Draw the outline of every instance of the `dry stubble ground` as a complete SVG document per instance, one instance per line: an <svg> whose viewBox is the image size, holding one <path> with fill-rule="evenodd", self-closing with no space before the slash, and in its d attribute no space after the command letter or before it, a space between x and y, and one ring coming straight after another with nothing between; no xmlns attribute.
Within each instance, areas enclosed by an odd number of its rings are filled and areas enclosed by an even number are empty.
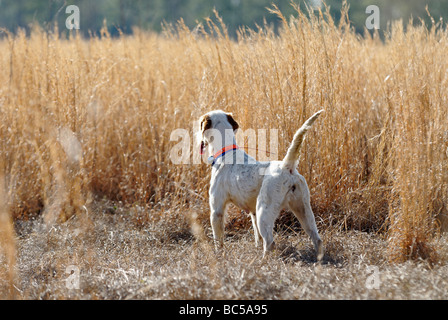
<svg viewBox="0 0 448 320"><path fill-rule="evenodd" d="M139 207L126 208L103 201L83 217L76 216L65 223L46 227L41 218L33 220L16 222L17 239L17 280L15 286L17 298L34 299L448 299L448 265L430 265L426 262L411 261L401 264L388 263L386 253L387 241L380 235L355 231L343 232L328 227L321 231L326 247L326 253L322 265L316 264L311 243L302 231L278 227L276 234L277 250L265 260L261 260L262 248L255 248L252 231L234 230L228 225L225 251L218 253L213 250L210 238L211 232L209 224L197 225L188 217L194 215L193 211L182 214L172 212L165 214L168 218L155 221L148 221L149 211ZM442 237L435 243L440 255L446 257L448 250L446 238ZM79 270L79 289L74 281Z"/></svg>

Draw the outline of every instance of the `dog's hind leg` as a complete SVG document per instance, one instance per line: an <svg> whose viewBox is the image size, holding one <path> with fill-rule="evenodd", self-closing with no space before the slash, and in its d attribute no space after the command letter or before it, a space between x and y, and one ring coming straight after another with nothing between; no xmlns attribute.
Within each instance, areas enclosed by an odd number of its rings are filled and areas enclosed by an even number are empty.
<svg viewBox="0 0 448 320"><path fill-rule="evenodd" d="M257 221L256 217L254 213L251 212L249 213L251 218L254 231L255 242L255 246L258 247L260 242L262 239L257 225Z"/></svg>
<svg viewBox="0 0 448 320"><path fill-rule="evenodd" d="M273 229L275 221L280 211L280 205L277 203L269 203L263 200L263 196L264 195L260 194L257 200L257 210L256 215L259 232L263 240L263 247L264 251L263 258L267 252L274 250L275 244L273 238Z"/></svg>
<svg viewBox="0 0 448 320"><path fill-rule="evenodd" d="M321 261L324 253L322 241L318 233L314 215L307 197L305 197L304 201L301 199L296 199L296 203L293 205L290 204L289 206L291 210L298 219L302 227L311 239L314 245L318 262Z"/></svg>
<svg viewBox="0 0 448 320"><path fill-rule="evenodd" d="M321 239L318 233L317 227L315 221L314 215L312 211L310 206L305 205L304 211L300 210L300 211L293 210L293 212L298 219L301 225L307 234L311 239L314 245L316 253L317 259L319 261L321 261L323 257L323 244Z"/></svg>
<svg viewBox="0 0 448 320"><path fill-rule="evenodd" d="M288 193L286 197L287 202L287 206L294 214L298 219L302 227L311 239L314 245L318 261L322 260L324 252L323 248L323 244L318 232L313 212L311 208L310 199L310 194L309 189L305 180L302 176L298 176L297 180Z"/></svg>

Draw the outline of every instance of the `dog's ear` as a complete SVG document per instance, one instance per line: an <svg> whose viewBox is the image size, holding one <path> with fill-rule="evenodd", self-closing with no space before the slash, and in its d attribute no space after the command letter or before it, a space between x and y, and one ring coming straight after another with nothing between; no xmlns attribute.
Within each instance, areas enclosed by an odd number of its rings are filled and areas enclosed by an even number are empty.
<svg viewBox="0 0 448 320"><path fill-rule="evenodd" d="M238 123L235 121L232 115L233 114L227 113L227 118L229 123L231 124L234 131L238 129L239 127Z"/></svg>
<svg viewBox="0 0 448 320"><path fill-rule="evenodd" d="M204 115L200 118L201 128L201 132L203 132L211 128L212 124L212 122L209 115Z"/></svg>

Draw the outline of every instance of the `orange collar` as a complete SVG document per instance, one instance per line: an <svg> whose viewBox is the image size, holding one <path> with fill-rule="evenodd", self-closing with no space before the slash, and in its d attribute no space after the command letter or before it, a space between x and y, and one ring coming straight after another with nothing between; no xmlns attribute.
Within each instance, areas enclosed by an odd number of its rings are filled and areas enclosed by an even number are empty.
<svg viewBox="0 0 448 320"><path fill-rule="evenodd" d="M216 160L220 157L224 156L224 155L227 151L234 150L238 149L238 146L234 144L235 145L230 145L223 148L220 151L213 155L213 157L210 157L212 161L211 165L213 166L214 165Z"/></svg>

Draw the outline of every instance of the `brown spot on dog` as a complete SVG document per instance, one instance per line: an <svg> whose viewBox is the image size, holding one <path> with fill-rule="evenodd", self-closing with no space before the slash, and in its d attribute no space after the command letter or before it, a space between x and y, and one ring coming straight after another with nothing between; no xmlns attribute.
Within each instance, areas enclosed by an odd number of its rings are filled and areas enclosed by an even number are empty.
<svg viewBox="0 0 448 320"><path fill-rule="evenodd" d="M232 115L233 114L228 113L227 116L228 122L231 124L234 131L238 129L239 127L238 123L235 121Z"/></svg>
<svg viewBox="0 0 448 320"><path fill-rule="evenodd" d="M201 127L201 131L203 132L211 128L212 126L212 122L209 115L205 115L200 118Z"/></svg>

